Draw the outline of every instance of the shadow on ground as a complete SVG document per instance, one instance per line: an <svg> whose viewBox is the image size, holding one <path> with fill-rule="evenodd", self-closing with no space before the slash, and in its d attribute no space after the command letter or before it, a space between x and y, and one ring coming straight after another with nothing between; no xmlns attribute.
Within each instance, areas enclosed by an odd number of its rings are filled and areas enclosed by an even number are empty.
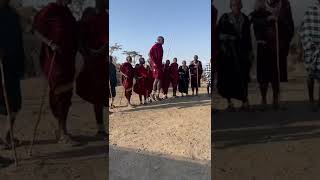
<svg viewBox="0 0 320 180"><path fill-rule="evenodd" d="M165 109L174 108L174 107L180 109L188 108L194 106L198 106L196 107L203 106L210 106L211 104L211 98L206 95L201 95L199 96L193 96L195 97L190 96L186 97L172 98L165 100L157 102L154 102L151 104L143 106L138 106L135 108L127 110L123 110L122 112L131 112L147 110Z"/></svg>
<svg viewBox="0 0 320 180"><path fill-rule="evenodd" d="M109 176L110 180L150 180L148 179L157 180L172 180L177 179L192 180L196 179L199 180L210 180L211 178L210 171L211 173L211 167L210 162L193 161L181 158L164 156L147 152L138 152L135 150L115 147L113 146L109 146L109 162L110 166L109 169Z"/></svg>
<svg viewBox="0 0 320 180"><path fill-rule="evenodd" d="M215 148L227 148L235 146L261 143L274 142L289 141L314 138L320 138L320 112L312 112L308 107L308 103L303 101L298 101L294 102L285 102L285 109L279 111L267 110L267 112L256 111L261 107L257 106L253 106L254 112L228 112L220 110L212 112L212 140Z"/></svg>

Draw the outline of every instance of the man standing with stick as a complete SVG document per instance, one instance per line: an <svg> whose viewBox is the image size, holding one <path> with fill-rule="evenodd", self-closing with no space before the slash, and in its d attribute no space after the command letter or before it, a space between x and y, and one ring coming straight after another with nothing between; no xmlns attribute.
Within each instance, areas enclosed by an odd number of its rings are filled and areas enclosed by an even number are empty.
<svg viewBox="0 0 320 180"><path fill-rule="evenodd" d="M73 93L73 87L75 71L75 59L78 47L77 23L68 6L71 2L71 0L56 0L56 3L51 3L42 9L36 16L34 21L35 29L35 33L39 36L43 43L40 59L43 70L45 72L49 85L49 100L51 109L54 116L58 121L59 125L59 131L57 135L58 143L75 145L75 143L70 136L67 129L67 119Z"/></svg>
<svg viewBox="0 0 320 180"><path fill-rule="evenodd" d="M131 99L133 88L134 70L131 63L132 63L132 59L131 56L129 56L126 58L126 62L122 64L120 68L120 72L122 75L122 84L124 88L124 94L127 100L127 105L132 108L133 106L131 103Z"/></svg>
<svg viewBox="0 0 320 180"><path fill-rule="evenodd" d="M194 97L194 91L196 91L196 96L198 96L199 87L201 86L200 84L201 78L203 71L202 65L201 61L198 60L198 56L196 55L195 54L194 59L191 63L189 67L190 71L191 81L192 94Z"/></svg>
<svg viewBox="0 0 320 180"><path fill-rule="evenodd" d="M21 108L21 92L20 81L23 76L24 72L24 53L22 35L22 31L19 18L14 9L9 6L9 0L2 0L0 3L0 21L2 25L0 29L0 55L1 79L2 81L0 89L0 127L1 139L6 147L13 150L13 155L17 166L17 159L15 150L15 146L18 141L14 139L13 132L13 128L15 120L17 114Z"/></svg>
<svg viewBox="0 0 320 180"><path fill-rule="evenodd" d="M273 43L274 54L276 54L277 63L275 68L277 69L278 86L274 90L278 91L278 95L274 96L274 102L273 104L275 109L279 109L280 89L280 82L288 82L287 63L287 57L289 53L290 43L293 37L294 33L294 24L292 16L291 8L289 0L265 0L265 8L271 15L266 19L274 23L273 40L269 40ZM268 86L263 87L263 94L267 94L266 93ZM266 101L265 97L262 101Z"/></svg>
<svg viewBox="0 0 320 180"><path fill-rule="evenodd" d="M170 81L172 86L173 92L173 97L177 97L176 94L178 85L179 77L179 66L177 62L177 58L175 58L174 57L173 62L170 66Z"/></svg>
<svg viewBox="0 0 320 180"><path fill-rule="evenodd" d="M80 73L78 77L76 82L77 86L76 91L79 96L86 101L92 104L94 109L97 126L97 137L101 138L105 138L107 136L103 115L104 106L109 106L107 105L108 99L108 63L107 59L108 57L107 53L108 49L108 15L106 11L107 5L105 0L95 0L96 6L93 8L87 8L84 12L82 17L80 21L81 54L83 55L85 61L83 70Z"/></svg>
<svg viewBox="0 0 320 180"><path fill-rule="evenodd" d="M110 87L109 98L111 98L111 108L114 108L115 107L114 102L114 100L116 96L117 77L117 72L116 67L113 62L113 58L111 55L109 58L109 85Z"/></svg>

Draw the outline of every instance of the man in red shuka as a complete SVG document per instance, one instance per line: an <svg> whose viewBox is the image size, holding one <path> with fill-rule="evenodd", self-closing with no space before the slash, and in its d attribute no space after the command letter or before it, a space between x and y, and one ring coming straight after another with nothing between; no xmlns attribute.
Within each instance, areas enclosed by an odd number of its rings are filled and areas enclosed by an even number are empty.
<svg viewBox="0 0 320 180"><path fill-rule="evenodd" d="M120 71L122 75L122 84L124 88L125 92L125 96L127 100L128 104L129 107L133 107L131 103L131 99L133 84L134 73L134 69L131 64L132 63L132 59L129 55L126 59L127 62L123 63L120 68Z"/></svg>
<svg viewBox="0 0 320 180"><path fill-rule="evenodd" d="M73 87L75 71L75 57L78 49L77 44L78 44L77 37L77 23L68 6L71 2L71 0L58 0L54 3L50 3L39 12L35 18L34 23L35 32L43 42L40 57L42 67L47 77L50 89L49 94L50 107L54 116L59 121L59 127L58 142L64 144L72 144L74 143L67 131L67 118L70 106L71 106L71 100L73 93Z"/></svg>
<svg viewBox="0 0 320 180"><path fill-rule="evenodd" d="M161 36L159 36L156 43L151 49L149 53L150 59L151 59L150 62L152 69L154 81L153 86L153 91L151 95L152 99L155 100L160 100L161 78L162 80L163 72L163 66L162 62L163 56L163 49L162 45L164 44L164 38Z"/></svg>
<svg viewBox="0 0 320 180"><path fill-rule="evenodd" d="M164 96L164 100L165 99L169 98L167 97L168 91L170 84L170 60L166 60L166 62L163 66L163 73L164 71L162 78L162 88Z"/></svg>
<svg viewBox="0 0 320 180"><path fill-rule="evenodd" d="M80 24L80 44L81 48L80 51L83 56L84 62L84 66L77 79L76 84L76 92L80 97L93 105L96 119L97 127L97 137L105 138L107 135L105 128L103 116L103 110L104 106L107 106L108 98L108 63L107 59L108 43L108 15L106 11L107 5L107 0L95 0L96 4L95 8L87 8L84 12L79 24Z"/></svg>
<svg viewBox="0 0 320 180"><path fill-rule="evenodd" d="M177 62L177 58L175 58L174 57L173 62L170 66L170 79L173 90L173 97L176 97L176 93L179 79L179 73L178 71L179 67Z"/></svg>
<svg viewBox="0 0 320 180"><path fill-rule="evenodd" d="M138 94L139 96L140 104L142 105L146 103L147 101L148 95L147 84L148 72L146 68L144 67L145 63L145 59L144 58L140 58L139 60L139 64L135 70L135 73L136 83L134 86L134 92ZM144 101L142 101L142 96L144 97Z"/></svg>
<svg viewBox="0 0 320 180"><path fill-rule="evenodd" d="M146 85L147 93L148 97L147 95L148 99L147 97L147 103L151 103L152 101L150 97L151 93L152 93L154 80L152 70L150 66L151 65L147 65L146 67L147 71L148 76L147 74ZM148 59L148 63L150 64L150 62Z"/></svg>

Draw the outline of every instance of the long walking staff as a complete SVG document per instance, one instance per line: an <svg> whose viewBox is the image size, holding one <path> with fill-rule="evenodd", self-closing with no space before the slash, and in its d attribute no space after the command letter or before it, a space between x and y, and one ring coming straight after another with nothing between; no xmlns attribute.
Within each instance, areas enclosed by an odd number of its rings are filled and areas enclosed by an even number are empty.
<svg viewBox="0 0 320 180"><path fill-rule="evenodd" d="M278 87L279 85L278 90L278 105L280 102L280 66L279 62L280 64L279 45L279 32L278 21L278 17L275 22L276 36L276 40L277 56L277 63L278 79Z"/></svg>
<svg viewBox="0 0 320 180"><path fill-rule="evenodd" d="M123 77L123 73L120 71L119 71L121 75L121 85L123 88L123 92L120 98L119 107L121 107L121 103L123 98L125 95L125 89L123 85L122 79Z"/></svg>
<svg viewBox="0 0 320 180"><path fill-rule="evenodd" d="M111 109L113 109L113 104L114 102L113 102L113 95L112 96L111 83L110 83L110 79L109 79L109 92L111 97ZM110 77L109 77L110 78Z"/></svg>
<svg viewBox="0 0 320 180"><path fill-rule="evenodd" d="M7 92L6 87L5 74L4 72L3 59L0 58L0 65L1 73L2 83L3 93L5 101L6 108L7 112L7 119L9 123L10 121L10 133L11 146L12 153L15 161L15 165L17 168L18 164L18 160L16 150L14 139L13 127L12 116L9 101Z"/></svg>
<svg viewBox="0 0 320 180"><path fill-rule="evenodd" d="M169 55L171 51L171 48L173 39L171 39L170 45L168 51L166 59L168 59Z"/></svg>
<svg viewBox="0 0 320 180"><path fill-rule="evenodd" d="M190 88L192 88L192 84L191 79L192 75L191 74L191 69L189 68L188 72L189 70L189 78L190 84ZM189 88L189 83L188 86Z"/></svg>
<svg viewBox="0 0 320 180"><path fill-rule="evenodd" d="M199 66L198 68L199 63L198 61L197 68L196 67L197 71L197 90L199 87L199 68L198 70Z"/></svg>
<svg viewBox="0 0 320 180"><path fill-rule="evenodd" d="M32 156L32 151L33 147L36 137L38 127L40 123L43 111L43 109L45 101L46 95L47 95L48 87L47 83L45 83L45 86L42 97L41 96L41 101L40 108L37 121L34 128L33 135L30 145L29 152L28 151L29 156ZM48 78L50 80L53 68L54 60L55 62L56 53L55 51L51 60L49 71Z"/></svg>

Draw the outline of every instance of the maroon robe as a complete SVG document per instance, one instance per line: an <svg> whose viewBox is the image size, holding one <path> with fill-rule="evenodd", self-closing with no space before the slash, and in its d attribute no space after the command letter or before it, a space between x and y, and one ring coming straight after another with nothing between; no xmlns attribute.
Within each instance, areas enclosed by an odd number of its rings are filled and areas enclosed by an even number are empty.
<svg viewBox="0 0 320 180"><path fill-rule="evenodd" d="M82 71L79 75L77 79L77 94L83 99L93 104L97 104L106 105L108 100L108 70L107 51L99 56L89 56L87 52L82 52L84 59L84 67ZM103 46L108 43L108 17L107 12L97 14L94 8L88 8L84 13L80 22L81 35L83 46L83 51L90 49L98 50Z"/></svg>
<svg viewBox="0 0 320 180"><path fill-rule="evenodd" d="M137 79L136 84L134 86L134 92L140 95L148 96L147 85L148 72L146 68L142 65L139 65L137 69L135 69L135 75Z"/></svg>
<svg viewBox="0 0 320 180"><path fill-rule="evenodd" d="M163 93L166 94L168 93L168 91L170 84L170 65L164 64L163 67L163 73L164 71L162 78L161 86L162 86Z"/></svg>
<svg viewBox="0 0 320 180"><path fill-rule="evenodd" d="M163 74L163 66L162 62L163 56L163 48L161 44L157 43L151 48L149 55L151 59L150 63L152 68L153 76L156 79L161 79Z"/></svg>
<svg viewBox="0 0 320 180"><path fill-rule="evenodd" d="M197 88L201 87L201 79L203 71L202 65L201 61L198 60L198 62L193 61L189 67L191 75L191 87L193 88Z"/></svg>
<svg viewBox="0 0 320 180"><path fill-rule="evenodd" d="M170 79L173 89L174 92L176 92L178 84L179 78L179 70L178 72L179 67L177 63L172 63L170 66Z"/></svg>
<svg viewBox="0 0 320 180"><path fill-rule="evenodd" d="M75 70L75 57L78 49L77 48L77 23L69 8L61 6L56 3L50 3L39 12L35 18L34 25L36 30L48 39L59 46L60 50L55 56L52 50L45 44L42 45L40 59L42 67L48 79L50 90L50 103L53 114L57 117L61 118L65 118L71 103Z"/></svg>
<svg viewBox="0 0 320 180"><path fill-rule="evenodd" d="M133 84L134 73L134 69L130 63L126 62L125 63L121 65L120 70L123 75L122 76L122 84L125 90L125 95L128 100L130 100L132 92Z"/></svg>
<svg viewBox="0 0 320 180"><path fill-rule="evenodd" d="M287 58L289 53L290 43L294 35L294 23L292 14L291 7L289 0L280 0L281 2L281 6L279 14L275 11L275 12L267 8L266 9L271 12L269 13L274 13L278 18L279 51L279 70L280 70L279 74L280 82L287 82L288 80L287 63ZM270 29L268 33L268 38L267 42L271 44L272 50L273 51L272 55L276 58L277 58L277 49L276 32L275 23L273 20L273 28L270 28ZM273 60L273 57L267 57L268 59L272 58Z"/></svg>
<svg viewBox="0 0 320 180"><path fill-rule="evenodd" d="M148 96L150 96L151 92L152 94L154 80L152 71L150 66L147 66L147 72L146 87Z"/></svg>

